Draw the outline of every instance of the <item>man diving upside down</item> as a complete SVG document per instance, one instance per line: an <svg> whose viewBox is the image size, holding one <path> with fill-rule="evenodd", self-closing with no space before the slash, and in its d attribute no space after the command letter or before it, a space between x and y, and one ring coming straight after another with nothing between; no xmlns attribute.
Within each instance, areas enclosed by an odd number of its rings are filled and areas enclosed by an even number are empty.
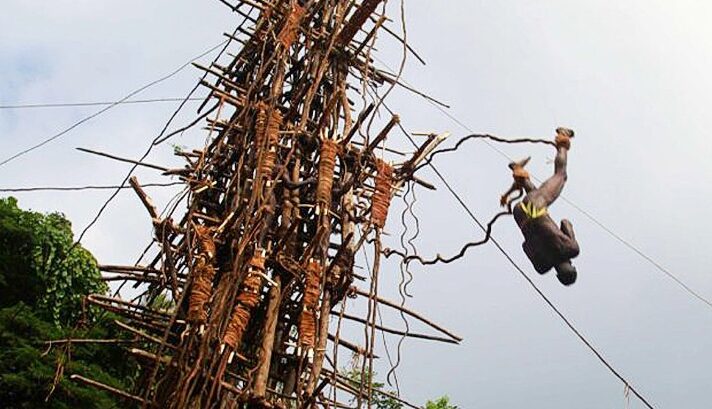
<svg viewBox="0 0 712 409"><path fill-rule="evenodd" d="M567 179L567 155L571 143L570 139L574 137L574 131L566 128L557 128L555 141L557 150L554 174L537 188L531 181L528 173L524 168L530 158L517 162L512 162L509 166L513 173L514 182L509 190L501 197L500 202L502 206L506 205L511 194L518 191L524 190L526 194L522 201L513 208L513 215L524 237L523 249L538 273L543 274L554 268L557 272L557 277L561 283L567 286L572 284L576 281L577 271L570 261L579 254L579 246L575 238L572 224L569 220L563 219L559 228L548 214L548 208L559 196Z"/></svg>

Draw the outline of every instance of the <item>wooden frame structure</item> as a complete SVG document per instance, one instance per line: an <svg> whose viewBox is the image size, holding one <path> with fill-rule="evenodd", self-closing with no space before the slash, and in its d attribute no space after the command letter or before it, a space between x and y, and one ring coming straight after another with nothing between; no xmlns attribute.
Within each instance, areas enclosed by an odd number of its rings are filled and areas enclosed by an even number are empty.
<svg viewBox="0 0 712 409"><path fill-rule="evenodd" d="M366 385L355 385L338 372L337 357L327 349L328 342L362 356L364 373L373 370L375 330L384 328L375 324L377 303L397 309L432 326L442 337L389 330L396 334L456 343L461 339L417 314L378 296L378 268L381 236L392 198L403 184L420 181L412 174L446 135L429 135L410 156L384 146L400 119L394 115L375 132L370 132L382 101L365 90L397 84L397 76L374 68L370 55L377 33L386 21L384 0L242 0L235 5L222 0L244 20L230 40L241 45L226 64L194 65L213 79L202 83L210 94L201 107L201 118L206 118L208 137L203 149L175 152L187 161L181 169L155 168L178 177L187 184L187 211L181 219L163 218L135 176L130 182L151 217L160 253L145 266L101 266L107 280L133 281L147 292L134 302L101 295L88 296L87 302L124 317L116 324L138 341L128 350L144 368L136 391L120 391L77 374L73 379L114 393L143 407L176 408L290 408L370 406L372 394L388 394ZM370 278L354 274L354 254L366 245L375 247L376 258ZM345 319L365 327L371 338L364 347L341 338L338 328ZM364 297L370 306L366 317L347 315L335 308L346 296ZM167 294L177 306L169 312L149 307L159 294ZM328 391L338 389L353 396L350 402L337 402ZM389 157L398 154L401 162L395 166ZM353 285L356 279L363 281L364 291ZM395 396L405 406L416 407Z"/></svg>

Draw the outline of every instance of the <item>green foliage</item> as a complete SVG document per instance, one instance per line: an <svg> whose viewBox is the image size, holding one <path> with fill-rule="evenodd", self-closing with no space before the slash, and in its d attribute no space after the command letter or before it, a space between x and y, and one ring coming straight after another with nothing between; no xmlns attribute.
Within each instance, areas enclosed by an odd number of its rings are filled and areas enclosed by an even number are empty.
<svg viewBox="0 0 712 409"><path fill-rule="evenodd" d="M162 293L156 296L148 305L153 309L169 314L172 313L175 307L175 301L171 298Z"/></svg>
<svg viewBox="0 0 712 409"><path fill-rule="evenodd" d="M175 155L179 155L183 152L187 150L187 146L185 145L181 145L173 143L169 144L172 148Z"/></svg>
<svg viewBox="0 0 712 409"><path fill-rule="evenodd" d="M395 399L383 394L376 392L374 390L385 391L384 387L386 386L383 383L372 380L378 374L374 373L370 374L366 373L363 387L366 394L368 390L368 382L371 382L372 388L374 391L372 395L372 406L377 409L402 409L403 405ZM349 379L351 386L358 391L361 387L362 371L354 365L350 368L348 370L342 371L343 375ZM393 391L386 391L391 394L397 394ZM355 399L354 399L351 403L355 402Z"/></svg>
<svg viewBox="0 0 712 409"><path fill-rule="evenodd" d="M80 246L74 246L70 222L60 213L45 214L19 209L14 198L0 199L0 408L127 408L127 403L106 392L70 380L67 375L78 374L121 389L130 389L138 374L138 366L134 360L126 358L124 351L116 345L85 343L72 345L68 350L64 344L50 346L46 341L70 338L77 339L113 339L121 337L116 326L109 324L114 317L108 315L92 317L88 329L76 330L73 324L82 312L81 304L84 296L91 293L104 293L109 289L102 280L93 256ZM64 375L54 382L58 367ZM50 399L45 401L53 385L55 385Z"/></svg>
<svg viewBox="0 0 712 409"><path fill-rule="evenodd" d="M451 404L448 396L443 396L434 401L427 401L425 405L425 409L458 409L457 406Z"/></svg>
<svg viewBox="0 0 712 409"><path fill-rule="evenodd" d="M108 345L82 344L73 346L69 361L62 352L62 346L48 347L45 341L66 338L71 331L63 329L41 319L26 304L20 303L12 307L0 309L0 400L3 408L34 408L43 407L60 409L69 408L126 408L125 404L106 392L71 381L66 376L59 381L49 401L45 401L54 379L58 360L63 360L65 374L77 373L118 388L131 388L130 380L135 379L136 363L126 359L119 347ZM100 322L87 332L74 333L75 338L99 338L115 336L106 328L111 328L104 322Z"/></svg>
<svg viewBox="0 0 712 409"><path fill-rule="evenodd" d="M375 392L373 394L372 405L377 409L403 409L404 406L397 400L386 395ZM340 371L342 375L349 379L350 386L358 391L361 386L362 373L355 362L351 366ZM448 396L443 396L433 401L427 401L423 409L459 409L458 406L451 404ZM386 391L383 383L372 380L377 374L373 373L370 375L364 374L366 378L363 385L365 391L368 387L368 382L370 382L374 390L384 391L395 396L395 391ZM355 398L351 401L352 405L356 400Z"/></svg>
<svg viewBox="0 0 712 409"><path fill-rule="evenodd" d="M87 250L78 245L73 247L73 236L70 222L60 213L45 214L19 209L15 198L0 198L0 307L8 307L20 302L33 306L41 317L49 320L56 325L70 323L77 319L81 311L81 300L86 294L106 292L108 288L100 279L100 275L94 258Z"/></svg>

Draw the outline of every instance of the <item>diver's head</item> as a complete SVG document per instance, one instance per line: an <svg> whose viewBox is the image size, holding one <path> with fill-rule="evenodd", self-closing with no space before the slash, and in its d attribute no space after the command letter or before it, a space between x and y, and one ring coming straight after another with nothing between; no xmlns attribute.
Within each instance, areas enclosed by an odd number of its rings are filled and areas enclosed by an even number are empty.
<svg viewBox="0 0 712 409"><path fill-rule="evenodd" d="M572 264L570 260L567 260L555 266L557 273L557 278L563 285L568 286L574 284L576 280L577 276L577 270Z"/></svg>

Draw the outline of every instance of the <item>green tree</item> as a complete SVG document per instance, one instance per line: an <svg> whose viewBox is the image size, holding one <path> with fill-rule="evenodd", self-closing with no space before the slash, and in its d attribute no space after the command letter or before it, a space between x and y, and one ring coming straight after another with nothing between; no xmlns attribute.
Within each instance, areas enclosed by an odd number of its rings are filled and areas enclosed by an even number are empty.
<svg viewBox="0 0 712 409"><path fill-rule="evenodd" d="M59 213L44 214L20 209L15 198L0 199L0 408L126 408L128 404L105 392L75 382L65 377L55 377L57 368L62 368L65 374L79 374L121 389L130 389L137 376L137 364L126 357L118 345L74 344L67 355L61 345L52 347L46 341L71 338L105 339L122 337L117 328L109 322L115 317L108 315L94 317L86 329L76 329L73 324L82 311L81 303L84 296L91 293L105 293L108 288L102 280L93 256L80 246L73 247L73 238L70 222ZM52 388L53 392L50 401L44 401Z"/></svg>
<svg viewBox="0 0 712 409"><path fill-rule="evenodd" d="M107 292L108 287L100 279L100 275L94 257L85 249L78 245L73 247L73 235L70 222L61 214L57 213L44 214L20 209L15 198L0 198L0 307L7 307L22 302L34 308L39 316L47 319L57 325L71 323L80 316L82 299L86 294Z"/></svg>
<svg viewBox="0 0 712 409"><path fill-rule="evenodd" d="M443 396L433 401L427 401L425 405L425 409L458 409L458 406L452 405L448 396Z"/></svg>
<svg viewBox="0 0 712 409"><path fill-rule="evenodd" d="M370 380L373 392L372 395L372 406L378 409L402 409L403 405L397 400L387 395L375 391L384 391L394 395L396 392L384 390L385 384L372 379L378 374L374 372L370 374L366 373L363 387L366 394L368 390L368 383ZM351 367L342 371L344 376L349 379L349 382L354 389L358 390L361 386L362 371L354 365ZM352 403L356 400L354 399Z"/></svg>
<svg viewBox="0 0 712 409"><path fill-rule="evenodd" d="M132 380L136 378L136 364L131 360L127 360L120 347L112 345L82 344L73 346L69 356L64 354L61 345L51 348L47 341L66 338L71 335L78 338L101 338L117 336L113 327L109 326L108 322L100 321L87 330L78 332L59 327L38 317L27 304L19 303L14 306L0 309L0 406L10 409L41 408L63 409L68 408L127 408L126 404L109 393L72 381L66 376L59 379L49 400L47 398L54 382L58 362L60 360L65 374L80 374L114 387L123 389L130 388Z"/></svg>

